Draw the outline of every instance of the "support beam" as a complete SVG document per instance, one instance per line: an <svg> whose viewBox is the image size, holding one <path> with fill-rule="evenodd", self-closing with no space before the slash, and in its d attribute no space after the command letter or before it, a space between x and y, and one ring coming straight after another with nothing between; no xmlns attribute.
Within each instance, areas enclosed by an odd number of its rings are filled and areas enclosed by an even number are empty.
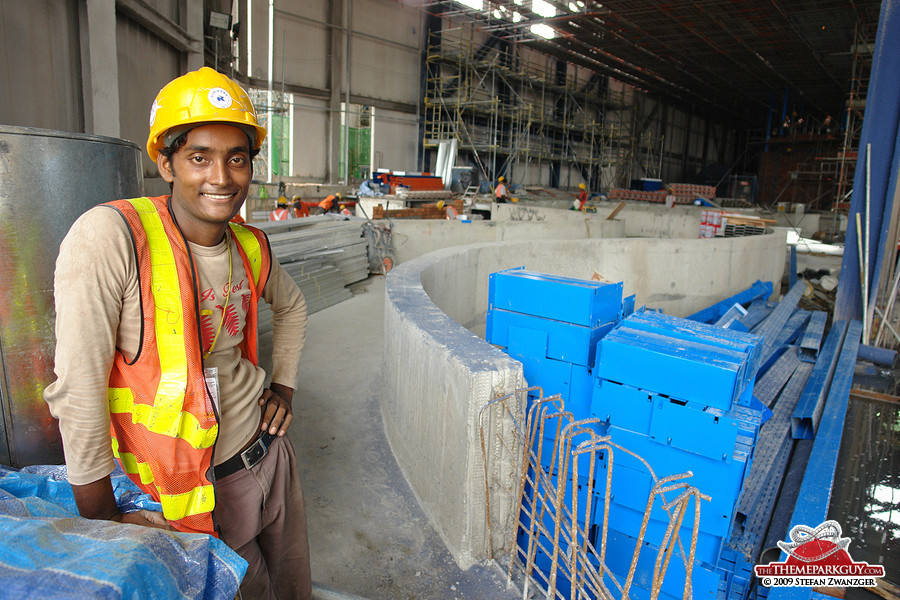
<svg viewBox="0 0 900 600"><path fill-rule="evenodd" d="M116 32L116 0L87 0L84 14L85 20L80 37L88 42L82 50L86 55L81 57L84 68L82 73L85 114L85 132L94 134L120 138L119 86Z"/></svg>

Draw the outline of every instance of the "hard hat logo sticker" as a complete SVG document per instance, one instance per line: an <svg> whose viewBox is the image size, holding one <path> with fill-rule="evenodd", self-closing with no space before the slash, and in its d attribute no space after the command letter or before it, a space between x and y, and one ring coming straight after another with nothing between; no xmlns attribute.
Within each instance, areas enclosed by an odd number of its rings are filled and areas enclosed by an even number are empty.
<svg viewBox="0 0 900 600"><path fill-rule="evenodd" d="M150 128L154 125L156 114L160 106L155 99L151 107L149 122Z"/></svg>
<svg viewBox="0 0 900 600"><path fill-rule="evenodd" d="M208 99L211 104L217 108L222 109L228 109L232 104L232 97L225 89L218 87L211 89L208 94Z"/></svg>

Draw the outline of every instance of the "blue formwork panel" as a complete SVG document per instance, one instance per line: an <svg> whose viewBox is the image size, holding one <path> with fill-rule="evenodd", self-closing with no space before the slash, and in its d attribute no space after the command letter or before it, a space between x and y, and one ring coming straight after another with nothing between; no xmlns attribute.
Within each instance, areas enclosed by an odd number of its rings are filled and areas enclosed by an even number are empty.
<svg viewBox="0 0 900 600"><path fill-rule="evenodd" d="M619 465L614 466L609 508L609 528L636 538L640 533L647 501L653 482L648 472L631 469ZM702 501L695 559L711 565L716 565L729 525L730 515L726 514L730 507L716 501L714 496L712 501ZM644 541L657 546L663 542L669 523L669 516L662 507L662 499L655 498L644 536ZM594 524L598 530L602 528L606 510L604 500L606 482L605 471L598 478L594 493L597 506L593 512ZM682 543L686 546L690 544L694 523L694 506L692 500L679 530ZM678 496L678 491L666 494L666 500L671 501Z"/></svg>
<svg viewBox="0 0 900 600"><path fill-rule="evenodd" d="M732 350L744 356L745 366L742 370L738 384L738 394L744 389L752 384L760 367L762 356L762 338L742 331L724 330L716 326L680 318L664 314L644 311L633 315L622 322L621 326L670 337L673 344L678 344L680 340L706 345L713 349Z"/></svg>
<svg viewBox="0 0 900 600"><path fill-rule="evenodd" d="M747 362L745 353L700 342L629 328L627 319L598 342L594 372L597 377L640 388L659 394L728 410L745 389L741 383L746 379Z"/></svg>
<svg viewBox="0 0 900 600"><path fill-rule="evenodd" d="M681 402L667 398L660 397L654 401L648 438L660 444L665 444L674 448L716 460L731 462L739 431L738 422L716 410L704 410L708 407L690 402Z"/></svg>
<svg viewBox="0 0 900 600"><path fill-rule="evenodd" d="M632 561L636 539L620 532L610 531L607 538L606 565L615 575L620 584L624 584ZM640 553L632 587L628 596L633 599L649 599L657 551L656 547L645 545ZM711 600L715 599L723 577L711 567L695 561L691 576L692 596L695 600ZM673 553L663 582L659 598L679 600L684 599L684 586L686 574L681 556Z"/></svg>
<svg viewBox="0 0 900 600"><path fill-rule="evenodd" d="M596 327L588 327L495 308L488 312L486 326L486 341L504 348L510 346L510 336L523 329L545 332L546 342L545 357L584 366L590 366L590 360L594 357L596 345L600 338L613 328L615 320Z"/></svg>
<svg viewBox="0 0 900 600"><path fill-rule="evenodd" d="M591 415L619 428L645 434L649 432L650 421L654 400L658 395L635 387L595 378L591 406Z"/></svg>
<svg viewBox="0 0 900 600"><path fill-rule="evenodd" d="M537 273L520 269L511 269L489 275L488 310L504 310L590 327L596 327L619 319L623 308L622 283L604 283Z"/></svg>
<svg viewBox="0 0 900 600"><path fill-rule="evenodd" d="M685 481L711 497L710 501L704 501L701 505L700 531L719 536L729 535L737 502L748 464L737 459L730 462L715 460L677 450L651 441L648 437L611 426L609 432L613 442L640 456L650 465L658 478L691 471L693 475ZM646 467L637 459L627 453L621 451L615 454L614 469L627 468L639 473L646 472ZM651 518L667 519L664 511L655 509ZM633 507L641 513L645 510L646 492L640 492L644 495L644 502ZM614 492L631 494L635 493L616 488L616 477L614 473ZM694 519L686 517L684 523L691 524ZM646 493L649 492L650 479L648 475ZM629 503L637 500L628 495Z"/></svg>
<svg viewBox="0 0 900 600"><path fill-rule="evenodd" d="M546 333L538 330L513 328L510 334L507 354L523 363L523 373L529 386L538 386L542 388L544 397L559 393L568 407L570 393L570 387L572 364L545 358L546 338ZM529 398L529 408L532 403Z"/></svg>

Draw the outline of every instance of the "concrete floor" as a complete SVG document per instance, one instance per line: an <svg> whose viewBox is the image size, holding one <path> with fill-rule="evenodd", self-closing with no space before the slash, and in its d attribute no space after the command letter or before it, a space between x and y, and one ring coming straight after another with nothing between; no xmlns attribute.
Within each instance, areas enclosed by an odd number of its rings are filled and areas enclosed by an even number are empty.
<svg viewBox="0 0 900 600"><path fill-rule="evenodd" d="M313 579L319 586L372 599L422 599L517 598L521 596L512 588L507 589L505 575L494 565L476 566L464 572L458 568L441 539L424 514L395 461L385 437L380 406L383 336L384 276L374 276L351 287L354 297L310 316L305 349L301 362L301 381L294 397L294 420L289 433L297 454L308 514Z"/></svg>

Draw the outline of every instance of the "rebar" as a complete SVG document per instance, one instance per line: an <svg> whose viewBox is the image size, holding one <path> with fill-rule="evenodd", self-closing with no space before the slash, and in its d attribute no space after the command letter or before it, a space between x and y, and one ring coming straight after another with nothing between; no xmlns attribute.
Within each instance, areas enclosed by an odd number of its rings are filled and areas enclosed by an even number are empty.
<svg viewBox="0 0 900 600"><path fill-rule="evenodd" d="M514 582L514 572L522 576L523 598L527 597L530 586L534 585L548 598L566 598L559 589L562 580L569 582L569 598L623 599L629 597L651 514L658 497L668 517L667 529L655 555L650 599L659 597L673 554L683 562L685 571L684 598L692 598L691 578L700 524L701 501L711 498L684 480L692 476L691 471L659 478L648 462L635 453L613 442L611 435L600 435L606 423L596 418L576 420L559 395L544 397L541 388L527 388L496 399L483 407L479 414L482 454L484 465L488 536L492 541L495 522L491 514L496 487L490 484L489 462L502 460L500 453L513 451L513 455L506 457L519 471L517 496L514 500L515 516L509 544L508 582ZM620 450L643 465L653 482L647 501L628 573L623 584L605 565L615 456ZM596 477L606 471L602 504L595 507L602 512L601 523L592 543L591 523ZM519 447L512 447L507 443L490 445L484 433L489 426L499 435L511 430ZM691 543L685 548L680 533L692 499L695 504ZM587 472L584 507L579 500L580 472L585 466ZM543 570L535 568L539 551L549 558L550 566ZM507 419L511 428L485 421L488 414L495 418ZM678 496L669 502L665 496L676 492ZM501 415L488 409L502 407ZM527 411L521 410L526 403L531 405ZM488 546L494 558L493 542ZM490 446L494 455L488 456Z"/></svg>

